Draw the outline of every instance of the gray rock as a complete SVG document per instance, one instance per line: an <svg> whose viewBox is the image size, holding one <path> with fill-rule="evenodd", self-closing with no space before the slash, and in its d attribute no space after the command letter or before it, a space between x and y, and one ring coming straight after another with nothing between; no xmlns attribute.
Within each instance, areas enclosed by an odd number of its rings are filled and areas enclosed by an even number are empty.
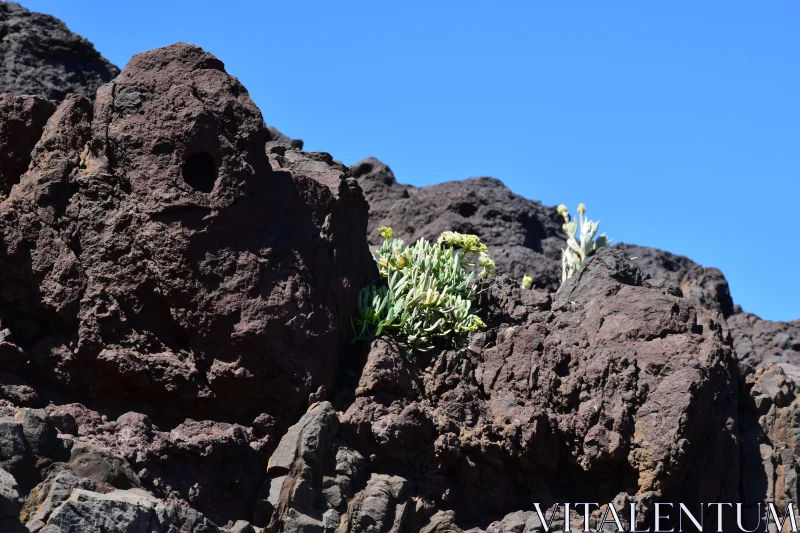
<svg viewBox="0 0 800 533"><path fill-rule="evenodd" d="M0 417L0 466L15 474L30 460L30 453L26 443L22 424L9 417Z"/></svg>
<svg viewBox="0 0 800 533"><path fill-rule="evenodd" d="M62 503L68 499L74 489L80 488L97 492L102 488L90 480L78 478L70 469L60 468L50 474L48 478L31 491L27 498L25 508L33 510L23 512L22 518L31 533L35 533L45 526L52 512Z"/></svg>
<svg viewBox="0 0 800 533"><path fill-rule="evenodd" d="M72 450L69 466L78 477L85 478L98 482L105 483L119 489L127 489L141 486L137 475L133 472L126 460L109 453L86 445L75 445Z"/></svg>
<svg viewBox="0 0 800 533"><path fill-rule="evenodd" d="M451 510L446 511L438 511L431 517L426 525L420 529L420 533L461 533L462 531L455 523L455 513ZM475 529L477 530L470 530L470 533L483 533L483 531Z"/></svg>
<svg viewBox="0 0 800 533"><path fill-rule="evenodd" d="M406 490L408 485L407 480L397 476L391 476L373 473L365 489L357 494L350 503L348 511L343 520L346 524L345 533L399 533L403 528L409 506Z"/></svg>
<svg viewBox="0 0 800 533"><path fill-rule="evenodd" d="M44 457L50 456L53 452L58 442L56 430L52 420L46 410L42 409L22 409L14 415L14 420L22 424L23 433L32 453L37 456Z"/></svg>
<svg viewBox="0 0 800 533"><path fill-rule="evenodd" d="M167 504L146 491L140 489L116 490L105 494L81 489L74 489L69 498L52 513L41 533L101 532L106 533L159 533L178 530L184 533L218 533L219 529L197 512L187 508Z"/></svg>
<svg viewBox="0 0 800 533"><path fill-rule="evenodd" d="M275 510L271 518L269 529L277 529L282 527L284 531L323 531L322 516L327 509L317 507L318 500L324 500L324 491L330 492L330 484L325 484L326 465L333 466L335 437L339 426L338 416L330 402L322 402L312 406L304 416L284 435L268 463L268 479L261 491L262 498L267 494L268 502Z"/></svg>
<svg viewBox="0 0 800 533"><path fill-rule="evenodd" d="M160 523L166 518L163 505L159 506L158 500L143 491L134 490L126 491L117 491L107 494L102 494L79 489L75 489L69 498L50 515L48 527L57 526L62 533L77 531L85 532L98 531L121 533L154 533L160 530Z"/></svg>
<svg viewBox="0 0 800 533"><path fill-rule="evenodd" d="M17 483L14 477L2 468L0 468L0 519L18 516L22 502L21 497Z"/></svg>
<svg viewBox="0 0 800 533"><path fill-rule="evenodd" d="M228 531L228 533L256 533L255 529L249 522L242 520L238 520Z"/></svg>

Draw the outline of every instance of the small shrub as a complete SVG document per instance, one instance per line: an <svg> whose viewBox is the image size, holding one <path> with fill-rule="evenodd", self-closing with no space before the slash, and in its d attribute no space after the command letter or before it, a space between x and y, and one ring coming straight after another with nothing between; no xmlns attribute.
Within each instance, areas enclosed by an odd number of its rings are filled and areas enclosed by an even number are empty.
<svg viewBox="0 0 800 533"><path fill-rule="evenodd" d="M385 333L392 334L407 342L413 350L425 351L434 347L436 343L459 339L469 332L486 326L472 309L472 299L476 292L475 275L477 270L482 277L495 275L495 267L486 247L477 236L444 231L435 244L421 238L413 246L407 246L401 239L393 239L392 228L382 227L377 230L385 238L381 248L375 252L380 274L386 283L366 287L360 292L358 314L353 323L356 340L379 336Z"/></svg>
<svg viewBox="0 0 800 533"><path fill-rule="evenodd" d="M584 215L586 210L585 204L580 203L577 210L579 215L580 229L579 242L574 238L578 227L578 221L571 219L567 207L563 204L558 206L557 211L566 220L562 227L567 235L567 248L562 250L562 284L576 273L585 260L598 249L609 245L611 241L604 233L595 239L600 221L595 222L587 219Z"/></svg>
<svg viewBox="0 0 800 533"><path fill-rule="evenodd" d="M532 287L533 278L529 275L524 275L521 284L521 288L526 289L531 289Z"/></svg>

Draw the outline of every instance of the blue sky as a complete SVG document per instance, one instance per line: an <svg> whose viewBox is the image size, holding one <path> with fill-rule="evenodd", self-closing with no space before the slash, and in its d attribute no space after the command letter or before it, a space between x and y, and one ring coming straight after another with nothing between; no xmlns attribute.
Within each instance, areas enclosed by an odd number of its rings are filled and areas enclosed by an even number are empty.
<svg viewBox="0 0 800 533"><path fill-rule="evenodd" d="M57 15L121 68L134 53L180 41L192 42L217 55L246 86L268 122L291 136L304 138L308 150L327 151L347 165L372 155L391 166L399 181L419 185L483 175L499 177L516 193L551 205L587 203L589 213L614 240L662 248L724 271L736 303L766 319L800 319L800 256L798 212L800 169L800 6L798 0L633 2L475 1L255 1L219 2L174 0L126 2L90 0L22 0L27 8Z"/></svg>

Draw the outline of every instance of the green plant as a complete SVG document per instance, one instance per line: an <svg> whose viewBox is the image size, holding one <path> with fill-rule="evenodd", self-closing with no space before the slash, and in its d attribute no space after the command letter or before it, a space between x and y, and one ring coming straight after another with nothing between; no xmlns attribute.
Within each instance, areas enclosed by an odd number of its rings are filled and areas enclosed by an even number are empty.
<svg viewBox="0 0 800 533"><path fill-rule="evenodd" d="M567 207L563 204L558 206L557 211L564 218L565 222L562 227L567 235L567 248L562 250L562 284L576 273L585 260L598 249L609 245L611 241L604 233L595 238L600 221L595 222L587 219L585 215L586 207L582 202L577 209L579 215L580 229L579 241L574 238L578 227L578 221L571 219Z"/></svg>
<svg viewBox="0 0 800 533"><path fill-rule="evenodd" d="M531 289L532 287L533 278L529 275L524 275L521 284L521 288L526 289Z"/></svg>
<svg viewBox="0 0 800 533"><path fill-rule="evenodd" d="M435 244L421 238L413 245L407 247L401 239L393 239L392 228L382 227L377 230L384 238L383 244L375 254L381 277L386 282L366 287L360 292L358 314L353 323L356 341L386 333L390 333L407 342L413 350L425 351L434 347L437 341L456 340L486 324L472 311L472 299L476 292L475 275L477 269L481 277L495 275L495 265L488 254L488 250L477 236L444 231Z"/></svg>

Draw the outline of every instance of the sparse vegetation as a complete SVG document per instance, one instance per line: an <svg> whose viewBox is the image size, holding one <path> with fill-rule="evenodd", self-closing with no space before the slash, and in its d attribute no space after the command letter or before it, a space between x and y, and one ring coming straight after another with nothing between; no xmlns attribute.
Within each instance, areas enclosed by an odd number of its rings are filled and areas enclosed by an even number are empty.
<svg viewBox="0 0 800 533"><path fill-rule="evenodd" d="M521 284L521 288L526 289L531 289L533 280L531 276L529 275L524 275Z"/></svg>
<svg viewBox="0 0 800 533"><path fill-rule="evenodd" d="M557 209L559 214L564 218L565 222L562 227L567 235L567 248L562 250L562 284L576 273L585 260L598 249L609 245L611 241L604 232L594 240L600 221L595 222L585 218L586 207L582 202L578 207L579 220L572 220L567 208L564 204L559 205ZM578 228L580 221L580 230L579 241L574 238Z"/></svg>
<svg viewBox="0 0 800 533"><path fill-rule="evenodd" d="M467 333L486 326L471 307L476 290L475 275L486 277L495 275L495 265L488 253L488 249L477 236L447 231L441 235L435 244L420 238L414 245L408 246L400 239L394 239L392 228L382 227L377 230L385 238L382 247L374 253L381 277L385 282L364 288L360 293L358 315L353 322L356 340L379 336L386 333L391 334L408 343L412 350L426 351L438 344L461 340Z"/></svg>

